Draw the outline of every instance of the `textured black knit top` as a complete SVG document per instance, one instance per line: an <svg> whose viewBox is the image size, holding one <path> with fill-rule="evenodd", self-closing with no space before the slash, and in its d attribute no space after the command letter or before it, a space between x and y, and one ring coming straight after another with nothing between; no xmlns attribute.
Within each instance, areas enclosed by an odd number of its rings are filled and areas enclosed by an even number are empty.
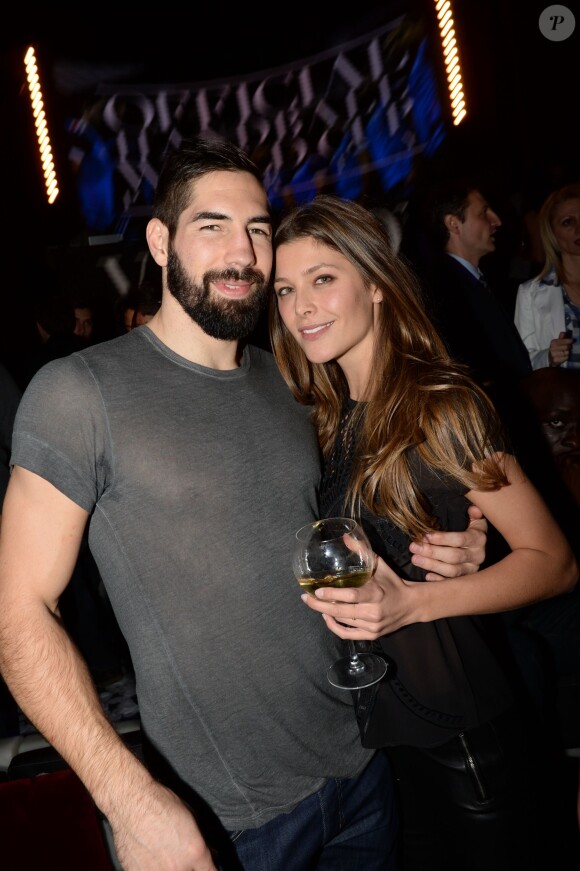
<svg viewBox="0 0 580 871"><path fill-rule="evenodd" d="M358 711L363 743L371 747L407 745L428 747L443 743L462 731L491 719L514 703L511 691L485 633L483 622L476 617L452 617L427 623L415 623L380 638L375 644L390 662L389 674L370 691L362 691L357 701L364 703ZM345 405L340 427L332 450L325 464L321 485L321 516L343 516L349 479L356 450L356 431L347 425L357 403L349 399ZM442 530L462 530L466 528L468 502L463 485L431 469L416 458L416 483L428 502ZM408 536L384 517L377 517L363 508L360 519L374 550L402 577L409 580L424 581L425 571L412 565ZM373 712L367 717L369 705Z"/></svg>

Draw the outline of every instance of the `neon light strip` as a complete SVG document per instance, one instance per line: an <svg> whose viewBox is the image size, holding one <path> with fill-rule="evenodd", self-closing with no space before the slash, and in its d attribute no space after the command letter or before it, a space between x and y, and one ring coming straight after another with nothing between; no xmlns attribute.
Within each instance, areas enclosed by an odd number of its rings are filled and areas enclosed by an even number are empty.
<svg viewBox="0 0 580 871"><path fill-rule="evenodd" d="M49 204L53 204L59 193L55 169L46 120L35 53L33 47L28 47L24 59L31 105L35 124L40 158L44 175L47 200Z"/></svg>
<svg viewBox="0 0 580 871"><path fill-rule="evenodd" d="M465 99L462 83L461 68L459 62L452 10L450 0L435 0L435 9L437 14L440 36L447 78L450 104L454 127L458 126L467 114Z"/></svg>

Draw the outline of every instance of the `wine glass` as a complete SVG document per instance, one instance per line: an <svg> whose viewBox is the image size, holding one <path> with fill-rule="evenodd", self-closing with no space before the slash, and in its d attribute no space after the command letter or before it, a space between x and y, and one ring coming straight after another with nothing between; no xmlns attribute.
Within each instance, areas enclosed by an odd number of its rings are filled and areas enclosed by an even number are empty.
<svg viewBox="0 0 580 871"><path fill-rule="evenodd" d="M374 555L370 544L362 528L353 518L335 517L315 521L300 528L295 534L296 542L293 557L293 570L301 588L311 594L319 588L332 587L360 587L369 580L373 572ZM379 681L387 672L387 664L380 656L370 653L358 653L354 641L348 640L349 656L339 659L329 669L326 676L333 686L343 689L353 690L365 688Z"/></svg>

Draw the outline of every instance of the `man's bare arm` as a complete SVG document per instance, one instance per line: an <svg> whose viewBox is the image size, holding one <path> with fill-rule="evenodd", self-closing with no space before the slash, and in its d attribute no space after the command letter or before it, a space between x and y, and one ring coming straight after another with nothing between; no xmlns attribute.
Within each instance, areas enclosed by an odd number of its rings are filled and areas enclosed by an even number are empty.
<svg viewBox="0 0 580 871"><path fill-rule="evenodd" d="M165 868L187 871L215 871L215 865L191 814L173 793L156 783L136 757L128 750L107 719L85 663L62 624L58 610L58 599L67 585L75 565L88 514L41 477L16 466L12 474L4 504L0 554L0 669L16 701L32 722L77 773L112 826L119 860L126 871L160 871Z"/></svg>

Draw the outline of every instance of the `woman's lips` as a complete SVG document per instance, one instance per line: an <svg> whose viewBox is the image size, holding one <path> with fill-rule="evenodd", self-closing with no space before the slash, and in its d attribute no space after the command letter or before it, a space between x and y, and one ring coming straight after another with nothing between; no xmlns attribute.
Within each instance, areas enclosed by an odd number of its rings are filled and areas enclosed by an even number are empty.
<svg viewBox="0 0 580 871"><path fill-rule="evenodd" d="M312 341L318 339L321 335L325 334L332 325L333 321L322 324L299 328L299 332L306 341Z"/></svg>

